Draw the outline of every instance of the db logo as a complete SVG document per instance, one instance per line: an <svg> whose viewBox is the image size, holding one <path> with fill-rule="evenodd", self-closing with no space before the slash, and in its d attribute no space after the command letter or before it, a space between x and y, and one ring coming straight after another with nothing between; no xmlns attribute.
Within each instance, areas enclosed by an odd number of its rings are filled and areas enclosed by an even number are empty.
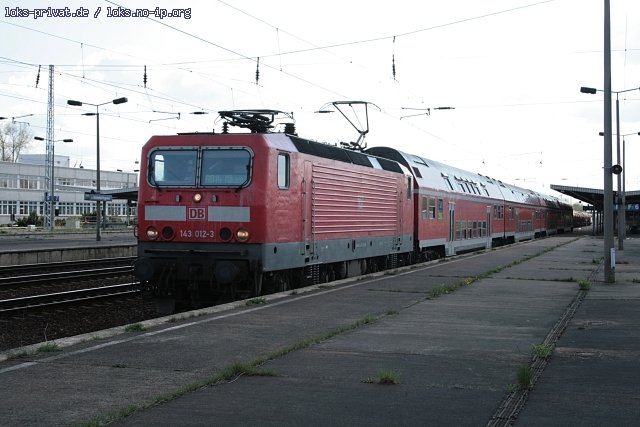
<svg viewBox="0 0 640 427"><path fill-rule="evenodd" d="M206 218L206 212L205 208L188 208L187 213L187 219L190 220L205 220Z"/></svg>

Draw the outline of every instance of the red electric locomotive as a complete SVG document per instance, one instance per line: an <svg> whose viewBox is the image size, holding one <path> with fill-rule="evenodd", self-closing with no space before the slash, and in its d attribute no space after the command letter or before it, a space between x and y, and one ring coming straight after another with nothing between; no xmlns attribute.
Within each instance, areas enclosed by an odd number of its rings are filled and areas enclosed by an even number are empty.
<svg viewBox="0 0 640 427"><path fill-rule="evenodd" d="M135 265L135 272L140 281L156 296L201 303L221 293L230 292L239 296L259 295L264 287L270 290L285 290L289 287L347 277L410 262L413 251L413 180L409 171L394 161L307 140L295 136L291 125L287 125L284 133L270 132L278 112L271 110L244 110L219 113L227 121L221 134L181 134L173 136L154 136L143 146L138 199L138 259ZM249 129L250 133L228 134L228 124Z"/></svg>

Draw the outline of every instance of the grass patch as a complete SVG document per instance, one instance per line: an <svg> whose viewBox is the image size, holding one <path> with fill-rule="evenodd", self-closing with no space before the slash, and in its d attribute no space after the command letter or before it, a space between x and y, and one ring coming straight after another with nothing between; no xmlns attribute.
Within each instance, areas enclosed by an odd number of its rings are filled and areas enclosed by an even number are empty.
<svg viewBox="0 0 640 427"><path fill-rule="evenodd" d="M551 355L553 352L553 346L550 344L539 344L535 345L532 345L532 353L536 356L543 359L548 359Z"/></svg>
<svg viewBox="0 0 640 427"><path fill-rule="evenodd" d="M140 323L136 323L128 325L125 328L125 332L140 332L145 330L146 328Z"/></svg>
<svg viewBox="0 0 640 427"><path fill-rule="evenodd" d="M39 352L46 353L62 351L62 349L58 344L54 343L46 343L39 347L38 347L37 351Z"/></svg>
<svg viewBox="0 0 640 427"><path fill-rule="evenodd" d="M127 368L127 365L121 363L117 363L112 365L111 366L111 367L116 368Z"/></svg>
<svg viewBox="0 0 640 427"><path fill-rule="evenodd" d="M527 390L532 387L533 375L533 369L529 366L523 366L518 369L517 375L518 385L521 390Z"/></svg>
<svg viewBox="0 0 640 427"><path fill-rule="evenodd" d="M378 372L376 377L369 377L362 381L364 383L370 384L393 385L400 384L399 375L398 373L392 370L386 369L382 369L378 371Z"/></svg>
<svg viewBox="0 0 640 427"><path fill-rule="evenodd" d="M255 305L259 305L268 303L265 297L257 297L255 298L254 298L247 300L245 304L248 306Z"/></svg>
<svg viewBox="0 0 640 427"><path fill-rule="evenodd" d="M578 281L578 283L580 290L589 290L591 287L591 282L583 279L583 280Z"/></svg>

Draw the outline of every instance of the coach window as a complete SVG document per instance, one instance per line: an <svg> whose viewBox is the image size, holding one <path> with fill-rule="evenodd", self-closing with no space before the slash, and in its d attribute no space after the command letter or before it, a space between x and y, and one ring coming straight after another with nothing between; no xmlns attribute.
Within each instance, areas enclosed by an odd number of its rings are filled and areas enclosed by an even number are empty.
<svg viewBox="0 0 640 427"><path fill-rule="evenodd" d="M432 197L429 197L429 219L435 219L436 215L436 199Z"/></svg>
<svg viewBox="0 0 640 427"><path fill-rule="evenodd" d="M290 182L290 159L288 154L280 153L278 156L277 166L278 174L278 188L285 189L289 188Z"/></svg>
<svg viewBox="0 0 640 427"><path fill-rule="evenodd" d="M443 199L441 198L438 199L437 218L438 220L442 220L443 218Z"/></svg>
<svg viewBox="0 0 640 427"><path fill-rule="evenodd" d="M422 218L423 220L427 219L428 215L428 207L427 198L426 196L422 196L421 199L421 210Z"/></svg>

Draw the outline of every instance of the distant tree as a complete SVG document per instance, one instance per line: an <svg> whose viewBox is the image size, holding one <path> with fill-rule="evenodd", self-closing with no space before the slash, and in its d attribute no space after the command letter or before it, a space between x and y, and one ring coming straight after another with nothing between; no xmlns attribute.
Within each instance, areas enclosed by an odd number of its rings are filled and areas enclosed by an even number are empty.
<svg viewBox="0 0 640 427"><path fill-rule="evenodd" d="M33 132L29 126L22 123L9 122L0 128L0 152L2 161L16 162L21 151L29 147L33 140Z"/></svg>

